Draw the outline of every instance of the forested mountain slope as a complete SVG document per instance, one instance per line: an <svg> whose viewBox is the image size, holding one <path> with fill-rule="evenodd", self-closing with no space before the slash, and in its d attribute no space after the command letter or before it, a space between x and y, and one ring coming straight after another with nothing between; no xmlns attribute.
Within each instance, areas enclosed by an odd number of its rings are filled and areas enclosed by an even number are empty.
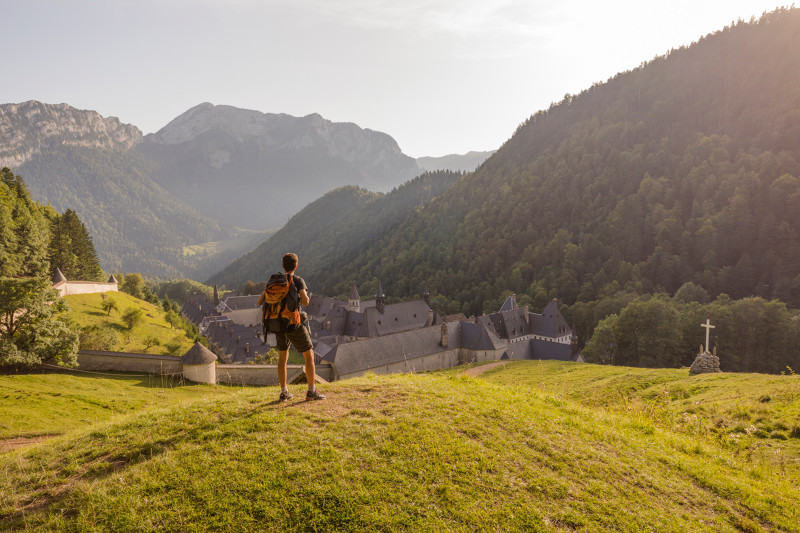
<svg viewBox="0 0 800 533"><path fill-rule="evenodd" d="M461 179L462 173L443 171L423 174L386 194L375 193L353 186L338 188L310 204L291 219L284 227L254 250L236 261L224 270L211 278L210 283L224 283L230 288L238 287L249 281L264 281L271 273L280 271L282 254L290 251L300 254L300 273L314 290L318 290L320 281L325 280L330 284L355 283L363 287L369 283L374 291L375 276L355 280L348 265L354 257L397 227L414 210L429 203Z"/></svg>
<svg viewBox="0 0 800 533"><path fill-rule="evenodd" d="M86 223L94 241L100 262L107 271L135 271L172 276L176 276L194 267L190 259L183 258L184 245L213 240L221 232L217 222L201 215L172 196L152 180L150 164L130 152L88 147L59 146L47 149L34 156L20 167L18 173L23 176L32 178L28 182L36 197L47 198L58 211L72 207Z"/></svg>
<svg viewBox="0 0 800 533"><path fill-rule="evenodd" d="M351 280L367 279L380 273L387 295L410 296L427 281L432 292L448 298L448 309L480 314L503 290L516 292L521 305L557 297L568 303L596 300L624 289L641 292L674 291L690 280L714 295L724 292L736 298L754 294L800 306L800 73L800 9L781 9L751 23L739 23L588 89L530 117L491 159L367 250L352 254L345 267L322 280L324 291L338 293Z"/></svg>

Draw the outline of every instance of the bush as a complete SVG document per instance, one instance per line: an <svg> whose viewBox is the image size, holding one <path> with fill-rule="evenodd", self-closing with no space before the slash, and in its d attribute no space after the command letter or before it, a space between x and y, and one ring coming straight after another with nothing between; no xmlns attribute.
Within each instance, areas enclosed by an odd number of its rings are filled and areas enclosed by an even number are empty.
<svg viewBox="0 0 800 533"><path fill-rule="evenodd" d="M144 315L143 311L137 308L128 308L122 316L122 321L127 325L128 329L132 329L144 319Z"/></svg>
<svg viewBox="0 0 800 533"><path fill-rule="evenodd" d="M144 339L144 345L145 351L154 346L159 346L161 345L161 341L157 337L151 336L149 336Z"/></svg>
<svg viewBox="0 0 800 533"><path fill-rule="evenodd" d="M164 345L165 351L165 355L169 355L174 356L181 355L180 352L182 344L181 338L177 337L172 340Z"/></svg>
<svg viewBox="0 0 800 533"><path fill-rule="evenodd" d="M111 351L119 344L120 338L119 334L111 328L98 325L85 327L80 333L79 348L83 350Z"/></svg>

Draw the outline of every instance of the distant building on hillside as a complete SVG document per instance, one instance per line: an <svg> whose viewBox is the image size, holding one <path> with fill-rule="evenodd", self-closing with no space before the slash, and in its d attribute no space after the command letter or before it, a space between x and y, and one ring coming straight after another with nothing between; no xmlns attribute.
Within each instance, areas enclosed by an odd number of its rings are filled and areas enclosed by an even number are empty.
<svg viewBox="0 0 800 533"><path fill-rule="evenodd" d="M68 281L62 272L57 267L56 272L51 281L53 282L52 288L58 291L61 297L77 294L87 294L111 292L118 292L118 282L113 274L107 282L81 281Z"/></svg>

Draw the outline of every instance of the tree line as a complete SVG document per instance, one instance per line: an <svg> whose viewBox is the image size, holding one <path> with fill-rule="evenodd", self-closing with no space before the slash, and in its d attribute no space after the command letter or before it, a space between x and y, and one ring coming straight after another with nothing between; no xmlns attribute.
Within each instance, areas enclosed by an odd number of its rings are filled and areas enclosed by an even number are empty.
<svg viewBox="0 0 800 533"><path fill-rule="evenodd" d="M74 212L59 215L55 210L32 200L24 181L6 167L0 170L0 365L15 364L33 364L45 362L71 366L77 361L78 333L66 318L67 305L51 287L50 277L56 267L50 263L50 259L68 259L65 268L72 274L97 265L96 257L88 255L92 251L91 240ZM77 264L85 260L89 265ZM69 242L71 249L64 247Z"/></svg>

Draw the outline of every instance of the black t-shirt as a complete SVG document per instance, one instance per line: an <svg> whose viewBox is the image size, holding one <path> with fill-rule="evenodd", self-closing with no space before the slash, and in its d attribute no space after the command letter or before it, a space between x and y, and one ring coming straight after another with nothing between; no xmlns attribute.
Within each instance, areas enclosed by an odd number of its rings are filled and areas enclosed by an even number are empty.
<svg viewBox="0 0 800 533"><path fill-rule="evenodd" d="M302 290L307 290L307 286L305 281L300 277L296 275L293 275L293 282L298 292L298 293Z"/></svg>

